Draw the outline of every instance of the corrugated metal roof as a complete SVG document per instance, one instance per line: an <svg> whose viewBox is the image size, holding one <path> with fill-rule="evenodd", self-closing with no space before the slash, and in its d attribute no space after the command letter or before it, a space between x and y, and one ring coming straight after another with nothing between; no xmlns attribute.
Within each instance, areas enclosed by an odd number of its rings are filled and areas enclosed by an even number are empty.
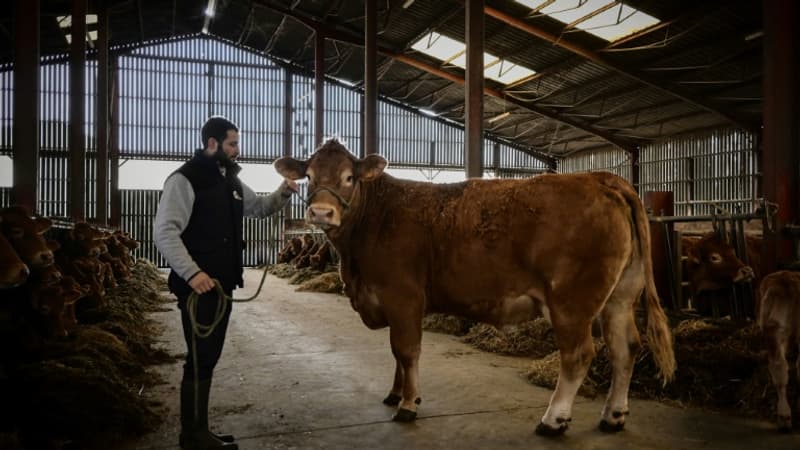
<svg viewBox="0 0 800 450"><path fill-rule="evenodd" d="M508 88L488 79L485 86L500 90L510 101L485 97L485 128L516 142L560 156L604 145L598 133L631 142L648 142L697 129L730 124L731 119L755 127L761 122L761 26L761 2L631 0L624 3L661 19L666 24L615 45L582 31L565 32L563 23L543 15L528 17L528 8L512 0L486 0L486 6L519 19L538 30L558 36L559 43L547 41L487 15L485 19L485 47L488 52L539 72L531 80ZM209 33L313 70L315 32L299 20L310 20L355 42L363 38L364 1L336 0L220 0ZM441 62L407 48L425 32L434 31L463 41L465 26L463 2L452 0L416 0L407 5L405 0L378 2L379 46L438 67ZM109 0L112 45L125 45L201 31L207 0L176 0L170 3L156 0ZM382 55L379 59L380 93L413 106L429 109L454 120L463 121L464 87ZM363 49L356 44L326 41L326 69L331 75L360 84L363 77ZM55 0L42 5L42 52L48 55L69 50L62 32L55 23L56 15L70 14L71 0ZM9 62L13 55L13 16L9 8L0 13L0 26L4 27L0 58ZM579 47L603 61L592 61L558 45L564 41ZM492 124L488 119L506 110L513 114ZM441 69L463 78L463 70L452 66Z"/></svg>

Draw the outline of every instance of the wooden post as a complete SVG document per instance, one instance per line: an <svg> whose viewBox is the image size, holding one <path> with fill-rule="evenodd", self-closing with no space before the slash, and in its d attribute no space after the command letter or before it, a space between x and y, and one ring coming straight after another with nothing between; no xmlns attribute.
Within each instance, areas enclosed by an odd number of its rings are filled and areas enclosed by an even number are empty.
<svg viewBox="0 0 800 450"><path fill-rule="evenodd" d="M651 256L656 287L663 305L678 308L676 297L673 293L673 274L670 268L669 259L673 257L668 250L674 251L674 245L668 249L668 243L673 235L674 227L672 223L665 223L651 222L650 226L651 238ZM674 216L674 197L673 192L665 191L646 191L644 195L644 208L651 210L653 216ZM673 261L674 265L681 261Z"/></svg>
<svg viewBox="0 0 800 450"><path fill-rule="evenodd" d="M84 130L85 112L85 80L86 44L86 22L87 0L73 0L72 7L71 33L72 39L70 53L70 79L69 108L70 113L69 128L69 179L68 183L70 195L69 208L69 216L75 221L85 220L85 169L86 151Z"/></svg>
<svg viewBox="0 0 800 450"><path fill-rule="evenodd" d="M483 103L484 79L484 63L483 59L484 47L484 0L466 0L466 85L465 93L466 113L466 153L465 158L466 174L468 178L480 178L483 174Z"/></svg>
<svg viewBox="0 0 800 450"><path fill-rule="evenodd" d="M364 84L365 88L364 93L364 131L363 135L365 152L367 154L378 153L377 122L377 17L377 9L376 0L365 0L365 55Z"/></svg>
<svg viewBox="0 0 800 450"><path fill-rule="evenodd" d="M39 122L40 115L39 104L40 17L40 0L17 0L14 5L15 13L14 65L13 142L13 183L11 203L27 208L32 214L38 210L37 199L38 186Z"/></svg>

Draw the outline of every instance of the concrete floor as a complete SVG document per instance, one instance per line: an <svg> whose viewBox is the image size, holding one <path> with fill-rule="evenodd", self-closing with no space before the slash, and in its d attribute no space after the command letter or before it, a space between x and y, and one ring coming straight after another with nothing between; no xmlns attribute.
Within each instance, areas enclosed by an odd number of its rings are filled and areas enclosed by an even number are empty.
<svg viewBox="0 0 800 450"><path fill-rule="evenodd" d="M446 334L425 333L420 367L422 401L417 421L408 425L391 422L393 410L381 403L391 384L394 371L387 330L368 331L344 297L329 294L299 293L284 280L268 276L262 294L252 302L235 304L226 346L215 375L210 412L212 428L235 434L241 449L495 449L518 448L557 449L800 449L800 434L777 435L771 423L672 407L651 401L631 400L631 413L624 432L611 435L596 430L603 401L577 398L571 426L566 435L557 439L538 437L533 431L548 403L551 391L528 384L521 375L528 360L480 352ZM168 413L160 429L124 446L122 450L177 448L179 363L158 368L168 382L144 394L165 403ZM165 326L164 345L174 354L185 352L177 310L154 315ZM247 288L235 292L239 298L251 295L257 287L260 272L246 271Z"/></svg>

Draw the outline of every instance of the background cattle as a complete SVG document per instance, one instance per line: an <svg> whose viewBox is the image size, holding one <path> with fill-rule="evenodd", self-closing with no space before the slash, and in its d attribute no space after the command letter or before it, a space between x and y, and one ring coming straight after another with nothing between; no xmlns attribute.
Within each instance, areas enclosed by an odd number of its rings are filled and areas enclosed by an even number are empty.
<svg viewBox="0 0 800 450"><path fill-rule="evenodd" d="M761 283L758 310L758 324L764 335L768 351L769 371L778 396L777 409L777 419L779 430L788 432L792 429L792 417L791 410L787 397L787 386L789 379L789 366L787 360L788 355L800 349L800 273L788 271L778 271L765 277ZM798 380L800 380L800 355L799 353L795 364ZM800 396L797 400L797 406L800 410Z"/></svg>
<svg viewBox="0 0 800 450"><path fill-rule="evenodd" d="M0 233L0 289L6 289L18 286L24 282L28 278L30 271L26 264L24 263L6 237L4 233Z"/></svg>
<svg viewBox="0 0 800 450"><path fill-rule="evenodd" d="M564 433L571 418L572 403L595 352L591 336L592 321L599 316L613 366L613 382L602 413L601 428L608 431L621 430L628 412L628 392L634 356L641 340L634 320L634 305L643 291L647 294L648 343L665 382L672 377L675 367L671 336L654 287L647 219L638 195L626 181L612 174L544 175L525 180L473 180L444 186L397 179L383 172L387 160L375 154L358 160L334 139L321 146L307 162L285 157L275 162L276 170L289 179L309 178L308 220L323 229L340 256L340 273L352 305L368 328L390 327L390 344L396 360L395 380L384 403L398 406L394 420L413 421L419 401L418 376L422 316L429 312L449 313L498 325L521 322L543 315L552 322L562 361L557 387L536 432L549 435Z"/></svg>
<svg viewBox="0 0 800 450"><path fill-rule="evenodd" d="M22 260L31 268L48 266L54 262L53 252L48 248L45 239L41 236L51 227L51 220L44 218L31 218L29 213L25 208L18 206L12 206L0 211L0 226L4 235Z"/></svg>
<svg viewBox="0 0 800 450"><path fill-rule="evenodd" d="M745 248L748 264L744 263L737 255L735 249L716 233L709 233L700 237L681 236L682 255L686 257L683 271L688 282L689 294L692 300L692 307L705 316L711 316L714 309L723 315L731 314L731 288L737 284L751 283L756 288L762 276L760 257L761 238L745 235ZM753 317L754 311L751 304L747 311L743 311L745 315Z"/></svg>

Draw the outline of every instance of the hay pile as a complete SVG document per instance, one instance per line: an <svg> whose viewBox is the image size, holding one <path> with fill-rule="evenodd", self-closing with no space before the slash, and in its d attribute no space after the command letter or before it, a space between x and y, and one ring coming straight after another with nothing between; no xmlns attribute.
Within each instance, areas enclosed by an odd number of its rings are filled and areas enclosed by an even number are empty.
<svg viewBox="0 0 800 450"><path fill-rule="evenodd" d="M540 318L535 320L522 323L516 326L505 327L501 330L486 324L479 324L472 327L467 335L463 337L462 341L482 350L497 353L518 356L528 356L540 358L556 350L552 328L546 319Z"/></svg>
<svg viewBox="0 0 800 450"><path fill-rule="evenodd" d="M268 273L272 274L280 278L288 278L292 277L296 273L298 269L293 265L289 263L278 263L273 265L268 269Z"/></svg>
<svg viewBox="0 0 800 450"><path fill-rule="evenodd" d="M423 330L428 331L444 333L459 336L467 334L476 322L456 316L438 313L432 313L427 315L423 318L422 325Z"/></svg>
<svg viewBox="0 0 800 450"><path fill-rule="evenodd" d="M343 283L340 278L338 272L328 272L316 276L302 283L295 291L308 292L333 293L341 294L344 287Z"/></svg>
<svg viewBox="0 0 800 450"><path fill-rule="evenodd" d="M295 274L289 279L289 284L298 285L315 277L322 273L318 271L309 267L305 267L300 269L297 269Z"/></svg>
<svg viewBox="0 0 800 450"><path fill-rule="evenodd" d="M66 443L75 448L111 448L113 442L154 429L160 421L157 405L140 397L142 391L163 381L146 367L150 364L175 360L162 350L154 347L156 337L161 331L145 316L149 311L163 310L166 299L159 294L165 285L163 277L152 264L141 259L133 269L134 276L122 282L119 287L107 292L105 309L86 312L95 322L88 325L85 320L65 339L44 340L40 358L6 359L0 363L0 394L4 400L0 418L0 435L18 440L23 448L59 448Z"/></svg>
<svg viewBox="0 0 800 450"><path fill-rule="evenodd" d="M663 388L650 352L646 347L637 355L630 389L631 397L654 399L684 406L693 406L766 418L773 417L775 405L775 396L766 366L766 357L763 343L756 327L751 324L743 327L728 320L708 320L691 319L682 321L672 330L675 340L674 347L678 368L673 382ZM581 395L592 397L607 392L611 379L611 368L606 349L600 340L595 340L597 354L580 391ZM559 369L558 352L554 352L533 362L526 373L527 379L533 384L550 388L555 387ZM790 395L797 395L796 383L790 382Z"/></svg>

